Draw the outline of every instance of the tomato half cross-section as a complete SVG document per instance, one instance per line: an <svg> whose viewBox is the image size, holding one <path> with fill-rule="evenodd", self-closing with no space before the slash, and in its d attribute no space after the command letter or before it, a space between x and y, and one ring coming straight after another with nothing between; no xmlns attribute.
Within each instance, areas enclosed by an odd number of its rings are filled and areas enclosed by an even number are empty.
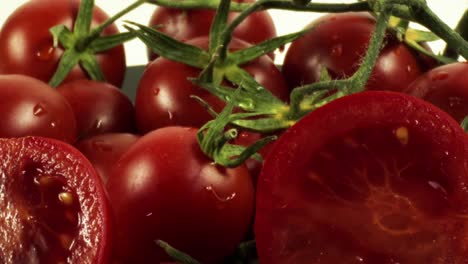
<svg viewBox="0 0 468 264"><path fill-rule="evenodd" d="M373 91L352 95L334 101L309 114L284 133L268 155L257 185L257 208L255 230L260 263L267 264L357 263L465 263L468 258L468 179L468 140L466 134L452 118L439 109L417 98L394 92Z"/></svg>
<svg viewBox="0 0 468 264"><path fill-rule="evenodd" d="M0 139L0 158L2 162L0 166L0 263L8 264L29 263L47 264L52 263L72 263L101 264L108 263L110 250L110 217L109 205L103 187L96 172L86 158L70 145L53 139L38 137L25 137L27 138Z"/></svg>

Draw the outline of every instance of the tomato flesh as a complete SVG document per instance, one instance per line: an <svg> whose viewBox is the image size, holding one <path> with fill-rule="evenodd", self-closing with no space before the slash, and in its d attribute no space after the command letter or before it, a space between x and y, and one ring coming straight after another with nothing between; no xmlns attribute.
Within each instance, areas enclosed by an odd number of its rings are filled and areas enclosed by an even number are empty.
<svg viewBox="0 0 468 264"><path fill-rule="evenodd" d="M339 99L310 114L286 132L276 144L265 162L257 188L256 238L262 263L463 263L467 256L468 223L467 219L468 205L467 192L464 187L468 182L465 164L468 159L467 144L468 140L462 129L447 115L438 109L416 98L390 92L368 92Z"/></svg>
<svg viewBox="0 0 468 264"><path fill-rule="evenodd" d="M66 144L50 139L29 137L14 139L0 139L0 157L3 161L0 167L0 220L0 263L105 263L108 259L110 239L109 235L108 206L103 189L95 172L83 156Z"/></svg>

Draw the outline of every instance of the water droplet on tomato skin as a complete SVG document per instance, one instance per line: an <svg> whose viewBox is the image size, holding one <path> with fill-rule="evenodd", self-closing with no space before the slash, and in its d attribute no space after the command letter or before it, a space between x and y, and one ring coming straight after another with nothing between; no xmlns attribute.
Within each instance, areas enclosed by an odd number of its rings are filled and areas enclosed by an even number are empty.
<svg viewBox="0 0 468 264"><path fill-rule="evenodd" d="M56 123L55 122L51 122L50 125L51 127L55 128L56 127Z"/></svg>
<svg viewBox="0 0 468 264"><path fill-rule="evenodd" d="M153 93L155 96L159 95L160 91L160 89L158 88L154 88L153 91Z"/></svg>
<svg viewBox="0 0 468 264"><path fill-rule="evenodd" d="M444 71L440 72L439 72L432 74L431 79L433 81L439 81L447 79L449 76L450 75L446 72L442 72Z"/></svg>
<svg viewBox="0 0 468 264"><path fill-rule="evenodd" d="M412 69L411 65L407 65L407 69L406 67L408 73L411 73L413 69Z"/></svg>
<svg viewBox="0 0 468 264"><path fill-rule="evenodd" d="M36 104L33 108L33 115L36 116L40 116L46 114L47 112L44 106L40 103Z"/></svg>
<svg viewBox="0 0 468 264"><path fill-rule="evenodd" d="M224 203L233 200L236 196L237 194L235 192L225 197L221 197L215 190L212 185L205 187L205 190L213 194L214 197L219 201Z"/></svg>
<svg viewBox="0 0 468 264"><path fill-rule="evenodd" d="M334 45L331 49L331 55L335 57L340 57L343 53L343 45L341 44L336 44L338 45Z"/></svg>
<svg viewBox="0 0 468 264"><path fill-rule="evenodd" d="M52 59L54 54L55 49L52 45L48 44L39 49L36 53L36 58L37 58L42 61L47 61Z"/></svg>

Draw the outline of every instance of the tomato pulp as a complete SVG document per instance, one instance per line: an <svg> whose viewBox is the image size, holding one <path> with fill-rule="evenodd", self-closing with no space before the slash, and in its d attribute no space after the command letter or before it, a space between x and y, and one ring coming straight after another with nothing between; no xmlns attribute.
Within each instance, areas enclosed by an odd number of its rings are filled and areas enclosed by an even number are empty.
<svg viewBox="0 0 468 264"><path fill-rule="evenodd" d="M0 166L0 263L10 264L25 263L108 263L110 250L110 227L109 206L101 183L95 171L83 155L69 145L56 140L37 137L26 137L28 138L0 139L0 158L2 162Z"/></svg>
<svg viewBox="0 0 468 264"><path fill-rule="evenodd" d="M338 99L314 111L285 132L269 153L257 185L257 208L255 228L257 244L261 263L449 263L465 263L468 256L468 174L467 170L468 154L468 140L466 134L455 121L439 109L417 98L395 92L365 92Z"/></svg>

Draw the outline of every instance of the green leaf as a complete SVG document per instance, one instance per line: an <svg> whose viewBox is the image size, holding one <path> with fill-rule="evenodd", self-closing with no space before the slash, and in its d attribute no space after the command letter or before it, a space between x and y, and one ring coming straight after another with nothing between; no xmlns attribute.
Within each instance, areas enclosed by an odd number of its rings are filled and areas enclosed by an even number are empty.
<svg viewBox="0 0 468 264"><path fill-rule="evenodd" d="M72 48L75 42L75 37L74 37L72 32L64 25L58 25L49 29L49 32L52 34L53 38L53 43L54 47L58 47L60 43L66 49Z"/></svg>
<svg viewBox="0 0 468 264"><path fill-rule="evenodd" d="M220 39L222 32L226 26L227 24L228 17L230 6L231 0L221 0L217 9L212 25L210 29L210 33L209 35L210 39L209 54L213 54L221 42Z"/></svg>
<svg viewBox="0 0 468 264"><path fill-rule="evenodd" d="M280 118L271 117L271 118L250 119L236 120L232 121L233 124L242 128L252 131L264 133L270 133L289 128L291 126L295 123L295 121L291 121Z"/></svg>
<svg viewBox="0 0 468 264"><path fill-rule="evenodd" d="M67 49L63 54L60 59L60 61L56 71L49 82L49 86L56 87L61 84L63 80L67 77L68 73L77 65L80 59L80 54L73 49Z"/></svg>
<svg viewBox="0 0 468 264"><path fill-rule="evenodd" d="M464 130L464 131L468 133L468 116L467 116L462 120L461 125L461 126Z"/></svg>
<svg viewBox="0 0 468 264"><path fill-rule="evenodd" d="M240 50L228 54L228 63L232 63L237 65L241 65L251 61L263 55L273 51L280 47L293 41L299 38L312 29L308 28L301 31L286 35L270 39L256 45Z"/></svg>
<svg viewBox="0 0 468 264"><path fill-rule="evenodd" d="M207 52L195 46L183 43L150 27L131 22L127 22L138 27L141 30L136 30L130 27L125 26L128 30L134 34L157 54L165 58L199 68L203 69L210 62L210 57Z"/></svg>
<svg viewBox="0 0 468 264"><path fill-rule="evenodd" d="M157 240L156 242L158 246L160 246L170 257L178 262L178 263L183 264L202 264L196 260L192 257L185 253L174 248L166 242L161 240Z"/></svg>
<svg viewBox="0 0 468 264"><path fill-rule="evenodd" d="M86 72L92 80L102 81L106 81L104 75L101 70L100 66L95 55L92 53L82 53L80 56L80 65L84 68Z"/></svg>
<svg viewBox="0 0 468 264"><path fill-rule="evenodd" d="M107 50L111 49L124 43L135 38L136 37L134 33L130 32L123 32L125 33L121 33L113 35L100 37L96 39L91 42L88 49L92 50L94 53L103 52Z"/></svg>
<svg viewBox="0 0 468 264"><path fill-rule="evenodd" d="M94 3L94 0L82 0L80 4L80 5L77 17L74 25L74 29L73 30L76 36L81 37L85 36L89 33L92 19Z"/></svg>
<svg viewBox="0 0 468 264"><path fill-rule="evenodd" d="M271 102L272 105L280 105L285 104L281 100L276 97L269 91L263 87L247 72L241 68L237 66L228 69L225 73L225 78L237 85L242 87L251 94L255 94L259 97L263 97L264 100Z"/></svg>

